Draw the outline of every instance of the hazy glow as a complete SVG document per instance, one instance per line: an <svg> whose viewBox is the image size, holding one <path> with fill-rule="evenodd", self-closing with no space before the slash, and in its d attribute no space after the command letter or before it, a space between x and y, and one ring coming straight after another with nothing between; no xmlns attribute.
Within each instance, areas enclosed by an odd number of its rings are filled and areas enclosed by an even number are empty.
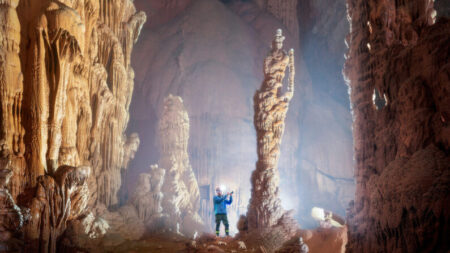
<svg viewBox="0 0 450 253"><path fill-rule="evenodd" d="M282 185L281 184L280 188L284 188L279 191L280 195L279 195L281 202L282 207L286 210L292 210L298 211L297 209L299 205L299 196L296 195L293 191L293 187L282 187Z"/></svg>
<svg viewBox="0 0 450 253"><path fill-rule="evenodd" d="M320 222L323 221L325 221L325 210L322 208L317 207L313 207L311 211L311 216L316 220ZM342 224L332 218L336 218L330 213L332 212L327 211L327 212L329 216L328 218L330 223L333 227L343 227L343 224Z"/></svg>
<svg viewBox="0 0 450 253"><path fill-rule="evenodd" d="M313 207L311 211L311 215L315 220L320 221L324 221L325 219L325 212L323 208L315 207Z"/></svg>

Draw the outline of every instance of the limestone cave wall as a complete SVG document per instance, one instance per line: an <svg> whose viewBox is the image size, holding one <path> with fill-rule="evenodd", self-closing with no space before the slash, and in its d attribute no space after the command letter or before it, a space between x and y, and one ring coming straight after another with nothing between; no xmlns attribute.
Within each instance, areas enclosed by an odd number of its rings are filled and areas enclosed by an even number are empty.
<svg viewBox="0 0 450 253"><path fill-rule="evenodd" d="M347 252L444 252L449 250L449 243L446 238L449 233L449 200L450 164L449 153L450 143L449 112L450 106L449 87L450 66L448 62L450 50L450 23L448 18L443 17L436 19L436 12L432 1L366 1L350 0L346 2L351 31L346 39L349 46L344 72L351 90L350 96L354 120L353 126L356 166L355 175L357 183L355 201L351 204L347 217L349 223Z"/></svg>
<svg viewBox="0 0 450 253"><path fill-rule="evenodd" d="M0 158L7 161L6 170L13 172L8 188L15 202L27 213L23 230L27 251L55 252L59 240L69 222L77 219L97 205L112 207L118 204L117 194L121 185L121 171L125 170L137 149L140 140L136 134L126 135L125 131L129 120L128 112L134 87L134 72L130 65L131 51L147 16L142 12L137 12L131 0L106 1L86 0L63 1L5 0L0 3L1 30L0 61L0 115Z"/></svg>

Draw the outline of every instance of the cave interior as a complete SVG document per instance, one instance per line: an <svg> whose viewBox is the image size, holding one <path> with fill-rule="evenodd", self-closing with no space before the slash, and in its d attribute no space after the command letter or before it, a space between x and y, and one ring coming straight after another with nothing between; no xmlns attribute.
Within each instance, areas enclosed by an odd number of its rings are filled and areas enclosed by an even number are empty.
<svg viewBox="0 0 450 253"><path fill-rule="evenodd" d="M0 0L0 252L313 252L450 252L450 0L94 0Z"/></svg>

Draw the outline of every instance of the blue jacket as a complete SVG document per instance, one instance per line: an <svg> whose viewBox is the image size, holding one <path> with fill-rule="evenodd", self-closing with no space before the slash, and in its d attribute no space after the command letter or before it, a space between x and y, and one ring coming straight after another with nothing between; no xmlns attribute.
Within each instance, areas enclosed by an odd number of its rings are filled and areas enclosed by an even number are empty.
<svg viewBox="0 0 450 253"><path fill-rule="evenodd" d="M229 200L225 200L227 199L227 195L223 195L221 196L214 196L213 200L214 202L214 208L215 214L227 214L226 205L230 205L232 202L232 196L231 194Z"/></svg>

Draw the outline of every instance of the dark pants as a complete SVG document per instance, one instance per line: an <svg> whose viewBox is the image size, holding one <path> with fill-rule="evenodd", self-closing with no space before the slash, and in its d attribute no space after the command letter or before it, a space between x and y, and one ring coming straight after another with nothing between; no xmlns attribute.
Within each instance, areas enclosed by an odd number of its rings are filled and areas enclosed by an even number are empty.
<svg viewBox="0 0 450 253"><path fill-rule="evenodd" d="M227 214L217 214L215 215L216 227L216 233L217 237L219 235L220 227L220 222L222 221L225 227L225 231L226 235L229 235L229 225L227 217Z"/></svg>

